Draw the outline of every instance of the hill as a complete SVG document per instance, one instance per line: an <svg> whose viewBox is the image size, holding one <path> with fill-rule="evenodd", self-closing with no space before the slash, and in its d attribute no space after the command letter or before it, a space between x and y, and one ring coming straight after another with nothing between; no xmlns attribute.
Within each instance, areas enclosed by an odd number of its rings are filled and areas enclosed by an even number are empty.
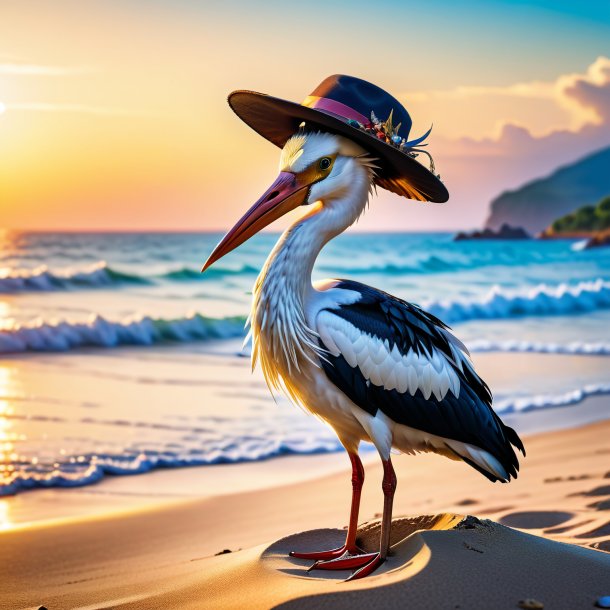
<svg viewBox="0 0 610 610"><path fill-rule="evenodd" d="M546 178L538 179L528 183L516 190L503 193L491 202L489 217L485 224L486 228L497 230L504 223L522 227L531 234L542 231L558 218L583 206L593 205L610 192L610 146L581 159L574 163L558 169Z"/></svg>

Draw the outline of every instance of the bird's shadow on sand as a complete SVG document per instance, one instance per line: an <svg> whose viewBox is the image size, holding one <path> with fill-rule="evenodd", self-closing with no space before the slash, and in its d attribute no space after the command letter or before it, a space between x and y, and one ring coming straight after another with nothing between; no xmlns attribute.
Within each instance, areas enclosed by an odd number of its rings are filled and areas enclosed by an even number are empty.
<svg viewBox="0 0 610 610"><path fill-rule="evenodd" d="M325 550L340 547L345 539L345 530L324 529L301 533L282 539L267 549L264 556L272 557L290 564L284 567L277 567L278 571L290 576L312 580L332 580L343 582L351 574L350 570L308 570L314 561L295 558L288 556L289 551L303 552ZM392 524L390 558L374 572L377 576L394 570L408 568L412 563L414 558L421 549L423 542L412 536L421 530L450 529L454 527L463 519L462 515L442 514L433 516L403 517L394 519ZM379 543L381 520L375 520L361 525L358 530L357 545L364 553L371 553L379 550Z"/></svg>

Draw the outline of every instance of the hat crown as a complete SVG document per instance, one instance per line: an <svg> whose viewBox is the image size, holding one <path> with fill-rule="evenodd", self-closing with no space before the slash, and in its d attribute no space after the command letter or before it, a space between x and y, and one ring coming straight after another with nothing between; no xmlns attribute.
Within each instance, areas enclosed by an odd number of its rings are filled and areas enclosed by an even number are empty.
<svg viewBox="0 0 610 610"><path fill-rule="evenodd" d="M337 74L328 77L317 86L310 96L329 99L351 108L369 120L373 111L379 120L385 121L393 111L392 121L395 126L401 124L397 134L407 141L412 125L412 120L406 108L393 96L381 88L367 81L352 76Z"/></svg>
<svg viewBox="0 0 610 610"><path fill-rule="evenodd" d="M303 126L308 130L318 130L347 137L359 144L374 158L377 166L375 180L376 185L408 198L423 201L446 202L450 196L436 172L431 155L425 150L417 147L430 135L431 129L417 138L409 140L412 123L410 115L401 103L390 94L374 84L352 76L338 74L325 78L301 104L253 91L240 90L230 93L228 100L231 107L241 119L258 133L277 146L284 147L287 141ZM431 161L429 170L415 158L422 153Z"/></svg>

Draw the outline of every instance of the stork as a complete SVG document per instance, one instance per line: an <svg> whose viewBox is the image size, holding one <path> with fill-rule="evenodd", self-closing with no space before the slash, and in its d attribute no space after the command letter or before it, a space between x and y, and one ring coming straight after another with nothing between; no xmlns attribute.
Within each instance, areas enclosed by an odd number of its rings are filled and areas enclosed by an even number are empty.
<svg viewBox="0 0 610 610"><path fill-rule="evenodd" d="M466 348L442 321L418 306L356 281L333 279L312 282L312 270L322 247L357 221L366 209L375 184L419 200L446 200L444 187L433 173L413 158L416 144L404 139L391 120L397 109L410 120L399 102L377 87L353 77L340 76L327 78L324 95L313 95L314 101L300 105L245 91L235 92L228 101L241 118L270 140L282 146L278 178L219 243L204 265L204 270L285 213L302 206L306 212L281 235L255 282L250 319L253 367L258 363L271 390L282 389L291 399L331 426L350 458L352 470L352 498L346 542L339 548L290 555L314 561L312 569L353 570L349 580L369 575L388 558L393 501L397 481L391 458L391 449L406 453L431 452L464 462L492 481L508 482L517 475L519 463L513 446L526 453L517 433L503 423L492 408L492 396L486 383L476 374ZM378 553L362 553L356 543L360 499L365 472L357 451L362 440L374 444L383 464L383 510ZM384 100L391 104L389 123L374 122L372 128L359 119L367 116L353 108L372 90L377 109ZM387 137L384 141L372 130L376 128ZM345 95L355 98L348 106ZM401 143L388 141L396 135Z"/></svg>

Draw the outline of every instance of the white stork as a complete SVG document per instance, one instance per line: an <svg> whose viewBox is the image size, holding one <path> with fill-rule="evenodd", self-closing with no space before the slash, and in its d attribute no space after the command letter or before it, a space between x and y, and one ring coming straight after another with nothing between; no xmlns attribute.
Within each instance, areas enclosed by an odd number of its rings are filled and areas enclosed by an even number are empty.
<svg viewBox="0 0 610 610"><path fill-rule="evenodd" d="M290 554L295 557L311 559L317 569L356 569L349 579L360 578L372 572L387 558L396 478L390 455L392 447L404 453L434 452L455 460L462 460L492 481L506 482L517 475L519 465L513 445L524 453L523 444L514 430L504 425L491 407L492 397L486 383L476 374L465 347L440 320L416 306L374 288L349 280L324 280L312 284L311 275L317 257L324 245L354 223L366 208L375 176L375 161L355 142L338 134L298 132L286 142L281 154L279 177L221 241L204 265L204 270L274 220L301 205L308 211L281 235L255 283L250 321L253 344L252 366L259 362L270 389L283 389L291 399L331 425L351 459L353 491L349 524L345 544L336 550ZM365 473L357 452L361 441L373 443L382 459L384 503L379 552L365 555L356 546L359 503Z"/></svg>

